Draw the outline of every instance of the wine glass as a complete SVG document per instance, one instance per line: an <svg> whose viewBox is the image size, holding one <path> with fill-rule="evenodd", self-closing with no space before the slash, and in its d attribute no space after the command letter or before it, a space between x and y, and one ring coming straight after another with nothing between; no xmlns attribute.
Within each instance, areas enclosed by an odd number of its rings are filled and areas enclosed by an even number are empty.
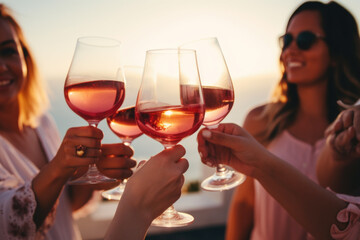
<svg viewBox="0 0 360 240"><path fill-rule="evenodd" d="M119 70L121 62L120 42L114 39L99 37L82 37L78 39L72 61L65 81L64 90L65 99L71 110L88 122L89 125L96 127L101 120L113 114L121 105L124 99L125 91L125 84L124 79ZM102 182L114 182L118 180L109 178L100 173L94 163L89 165L88 171L84 175L79 178L69 181L70 184L96 184Z"/></svg>
<svg viewBox="0 0 360 240"><path fill-rule="evenodd" d="M234 101L234 91L232 81L219 43L217 38L207 38L184 44L179 48L193 49L196 50L197 57L201 82L206 109L203 125L210 129L217 128L220 122L225 118L232 108ZM201 184L202 189L210 191L218 191L227 190L237 186L244 182L246 176L235 171L231 168L222 164L218 164L216 167L216 172L211 176L205 179Z"/></svg>
<svg viewBox="0 0 360 240"><path fill-rule="evenodd" d="M146 57L142 82L138 94L135 113L136 113L136 120L141 130L147 135L161 143L166 149L174 146L184 138L196 132L201 125L204 117L205 109L196 59L196 54L194 50L176 49L160 49L146 51ZM178 212L171 206L161 215L152 222L152 225L166 227L176 227L188 225L193 222L194 218L190 214ZM159 169L159 174L163 171L167 169Z"/></svg>
<svg viewBox="0 0 360 240"><path fill-rule="evenodd" d="M124 73L126 81L126 95L123 103L121 109L117 110L115 114L107 118L107 123L112 132L120 138L125 145L130 146L133 140L142 135L142 131L140 129L137 125L135 118L135 106L137 94L141 81L142 74L143 72L143 68L139 66L125 66L122 68ZM102 192L102 196L107 199L112 200L120 200L121 197L126 185L127 179L124 179L120 184L120 185L112 189Z"/></svg>

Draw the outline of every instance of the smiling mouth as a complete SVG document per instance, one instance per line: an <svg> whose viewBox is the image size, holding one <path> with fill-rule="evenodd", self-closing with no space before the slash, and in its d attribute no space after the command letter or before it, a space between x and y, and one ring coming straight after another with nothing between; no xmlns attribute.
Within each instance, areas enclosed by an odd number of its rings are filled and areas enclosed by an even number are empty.
<svg viewBox="0 0 360 240"><path fill-rule="evenodd" d="M287 65L288 68L302 67L304 65L300 62L288 62Z"/></svg>
<svg viewBox="0 0 360 240"><path fill-rule="evenodd" d="M2 87L10 85L12 81L10 80L0 80L0 87Z"/></svg>

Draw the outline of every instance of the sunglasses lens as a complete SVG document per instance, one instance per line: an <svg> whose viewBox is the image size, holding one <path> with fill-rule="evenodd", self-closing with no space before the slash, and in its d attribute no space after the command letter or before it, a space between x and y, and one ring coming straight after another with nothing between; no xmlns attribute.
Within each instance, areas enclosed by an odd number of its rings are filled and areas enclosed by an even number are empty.
<svg viewBox="0 0 360 240"><path fill-rule="evenodd" d="M315 42L317 38L315 34L309 31L303 31L305 32L301 32L297 37L296 41L299 48L299 49L303 50L307 50L311 48L311 47Z"/></svg>
<svg viewBox="0 0 360 240"><path fill-rule="evenodd" d="M292 35L290 34L286 34L282 36L280 40L280 45L283 50L287 48L291 43L293 39Z"/></svg>

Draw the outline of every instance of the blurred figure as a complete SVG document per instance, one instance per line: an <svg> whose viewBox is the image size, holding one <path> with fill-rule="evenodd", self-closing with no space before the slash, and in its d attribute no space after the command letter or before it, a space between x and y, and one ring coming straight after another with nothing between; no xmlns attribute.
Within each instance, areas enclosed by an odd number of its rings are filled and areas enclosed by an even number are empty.
<svg viewBox="0 0 360 240"><path fill-rule="evenodd" d="M271 153L242 128L234 124L222 124L214 131L203 130L198 134L199 150L203 156L202 161L209 164L218 164L220 159L223 163L233 167L237 170L255 178L288 212L308 232L317 239L359 239L360 235L360 183L359 179L360 165L360 105L356 108L347 110L341 113L338 118L327 130L327 142L319 157L317 169L324 179L331 179L335 181L323 182L326 187L336 187L339 192L351 192L352 194L335 194L331 191L326 190L312 181L293 166ZM327 171L323 171L323 165ZM346 183L351 183L349 187Z"/></svg>
<svg viewBox="0 0 360 240"><path fill-rule="evenodd" d="M325 144L324 131L340 112L341 108L336 104L337 100L341 100L345 103L352 104L359 98L360 88L360 43L357 23L351 13L334 1L328 3L314 2L306 2L300 5L291 16L288 22L285 34L280 38L281 52L280 61L283 72L282 77L273 96L273 101L250 111L244 122L244 128L273 154L288 162L313 181L317 182L315 164L321 150ZM245 183L238 187L234 194L229 213L228 223L226 235L227 239L277 240L288 239L306 239L306 232L283 208L273 197L269 195L260 183L249 178Z"/></svg>
<svg viewBox="0 0 360 240"><path fill-rule="evenodd" d="M79 209L87 203L92 196L95 189L106 189L114 187L114 183L94 186L65 186L68 178L78 176L82 171L86 170L89 163L95 162L104 174L121 179L130 177L136 162L130 158L134 154L130 148L121 144L114 144L100 145L103 134L101 130L91 127L82 127L70 128L61 143L54 121L45 111L48 101L43 85L39 78L35 63L20 27L4 4L0 4L0 170L0 239L37 239L43 237L47 239L80 239L80 235L73 223L72 212Z"/></svg>

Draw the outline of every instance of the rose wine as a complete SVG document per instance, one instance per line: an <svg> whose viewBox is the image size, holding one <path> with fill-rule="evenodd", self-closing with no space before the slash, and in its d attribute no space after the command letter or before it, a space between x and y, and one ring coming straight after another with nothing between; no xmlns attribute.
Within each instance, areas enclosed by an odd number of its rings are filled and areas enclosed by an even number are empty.
<svg viewBox="0 0 360 240"><path fill-rule="evenodd" d="M64 89L65 97L66 101L70 108L77 114L89 122L98 122L114 113L121 105L124 99L125 93L124 83L119 81L107 80L97 80L95 81L91 81L78 83L67 86L66 85Z"/></svg>
<svg viewBox="0 0 360 240"><path fill-rule="evenodd" d="M165 146L169 146L173 145L177 143L183 138L192 134L201 126L204 116L204 104L193 104L188 106L172 106L160 107L149 109L143 111L139 110L141 106L136 111L136 118L139 126L142 131L146 134L160 142Z"/></svg>
<svg viewBox="0 0 360 240"><path fill-rule="evenodd" d="M233 105L234 99L234 93L232 90L214 87L202 87L206 110L205 116L203 124L207 126L218 124L222 120L223 120L230 111Z"/></svg>
<svg viewBox="0 0 360 240"><path fill-rule="evenodd" d="M133 106L131 107L126 108L122 109L119 109L116 113L111 116L107 118L107 121L108 125L112 131L113 132L120 138L124 141L126 142L130 142L134 139L142 135L142 132L138 126L135 119L135 107Z"/></svg>

